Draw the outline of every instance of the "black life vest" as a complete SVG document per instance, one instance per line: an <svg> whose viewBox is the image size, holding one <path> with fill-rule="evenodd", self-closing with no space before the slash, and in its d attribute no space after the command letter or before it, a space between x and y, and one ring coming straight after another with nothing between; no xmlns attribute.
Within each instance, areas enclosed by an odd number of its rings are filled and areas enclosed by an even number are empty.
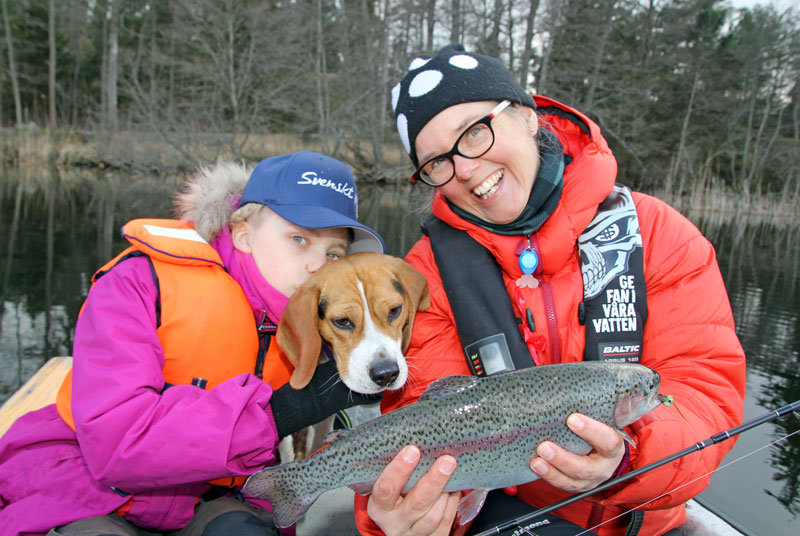
<svg viewBox="0 0 800 536"><path fill-rule="evenodd" d="M617 184L612 192L599 206L596 215L578 239L578 245L585 298L579 306L579 322L585 326L586 343L583 359L639 363L647 311L641 234L630 188ZM506 289L500 267L492 254L464 231L453 228L431 214L422 222L422 232L429 236L433 253L456 324L460 340L473 374L480 376L534 365L534 361L518 327L523 320L516 316ZM480 274L481 285L474 285L476 273Z"/></svg>

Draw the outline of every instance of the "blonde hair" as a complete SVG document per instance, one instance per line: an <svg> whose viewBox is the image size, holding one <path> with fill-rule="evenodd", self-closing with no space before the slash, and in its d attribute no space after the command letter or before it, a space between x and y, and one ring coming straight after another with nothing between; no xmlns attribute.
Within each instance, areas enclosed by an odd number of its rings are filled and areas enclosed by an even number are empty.
<svg viewBox="0 0 800 536"><path fill-rule="evenodd" d="M232 226L238 223L247 221L259 214L264 209L268 206L257 203L249 203L235 210L230 216L228 224Z"/></svg>

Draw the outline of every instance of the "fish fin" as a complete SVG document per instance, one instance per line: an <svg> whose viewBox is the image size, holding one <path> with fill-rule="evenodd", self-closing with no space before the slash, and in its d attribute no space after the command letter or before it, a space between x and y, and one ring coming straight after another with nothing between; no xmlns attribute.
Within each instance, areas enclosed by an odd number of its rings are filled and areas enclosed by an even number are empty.
<svg viewBox="0 0 800 536"><path fill-rule="evenodd" d="M635 449L637 446L635 442L625 431L620 429L618 431L624 440Z"/></svg>
<svg viewBox="0 0 800 536"><path fill-rule="evenodd" d="M349 431L349 429L335 429L326 433L323 438L322 442L325 444L330 444L334 442Z"/></svg>
<svg viewBox="0 0 800 536"><path fill-rule="evenodd" d="M478 383L479 379L475 376L463 375L454 375L440 378L431 383L420 397L420 400L437 400L449 395L464 391L473 387Z"/></svg>
<svg viewBox="0 0 800 536"><path fill-rule="evenodd" d="M374 482L361 482L357 483L351 484L347 486L355 492L363 495L370 494L373 488Z"/></svg>
<svg viewBox="0 0 800 536"><path fill-rule="evenodd" d="M304 473L302 467L302 462L294 462L283 465L268 467L248 477L242 489L243 493L252 497L266 499L270 502L273 510L275 524L280 528L290 527L302 516L325 490L315 486L311 478Z"/></svg>
<svg viewBox="0 0 800 536"><path fill-rule="evenodd" d="M481 489L474 489L461 498L458 506L457 515L458 524L463 526L472 521L479 513L487 497L489 490Z"/></svg>

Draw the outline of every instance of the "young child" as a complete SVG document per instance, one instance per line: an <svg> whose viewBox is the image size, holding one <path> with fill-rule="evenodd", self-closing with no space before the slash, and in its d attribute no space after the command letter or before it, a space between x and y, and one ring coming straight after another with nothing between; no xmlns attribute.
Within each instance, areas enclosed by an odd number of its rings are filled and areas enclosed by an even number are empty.
<svg viewBox="0 0 800 536"><path fill-rule="evenodd" d="M176 201L181 220L133 220L121 230L132 245L97 272L75 330L74 367L59 391L57 403L21 417L0 440L0 526L3 534L146 534L181 529L180 534L276 534L266 503L237 493L246 476L275 462L278 440L345 408L379 400L349 391L339 380L333 361L321 365L307 388L297 392L286 384L291 366L279 359L270 341L291 293L323 264L354 251L384 251L383 241L376 232L357 222L357 193L354 179L345 164L319 153L302 152L264 159L250 172L237 164L221 162L192 176Z"/></svg>

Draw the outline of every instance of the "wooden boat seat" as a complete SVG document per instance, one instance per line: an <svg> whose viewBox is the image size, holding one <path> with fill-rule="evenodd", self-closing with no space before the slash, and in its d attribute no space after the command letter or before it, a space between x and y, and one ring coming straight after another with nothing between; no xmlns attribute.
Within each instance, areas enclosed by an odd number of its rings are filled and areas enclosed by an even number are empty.
<svg viewBox="0 0 800 536"><path fill-rule="evenodd" d="M72 356L52 357L21 387L0 407L0 437L4 434L19 417L28 412L38 409L55 402L57 392L65 376L72 366Z"/></svg>

